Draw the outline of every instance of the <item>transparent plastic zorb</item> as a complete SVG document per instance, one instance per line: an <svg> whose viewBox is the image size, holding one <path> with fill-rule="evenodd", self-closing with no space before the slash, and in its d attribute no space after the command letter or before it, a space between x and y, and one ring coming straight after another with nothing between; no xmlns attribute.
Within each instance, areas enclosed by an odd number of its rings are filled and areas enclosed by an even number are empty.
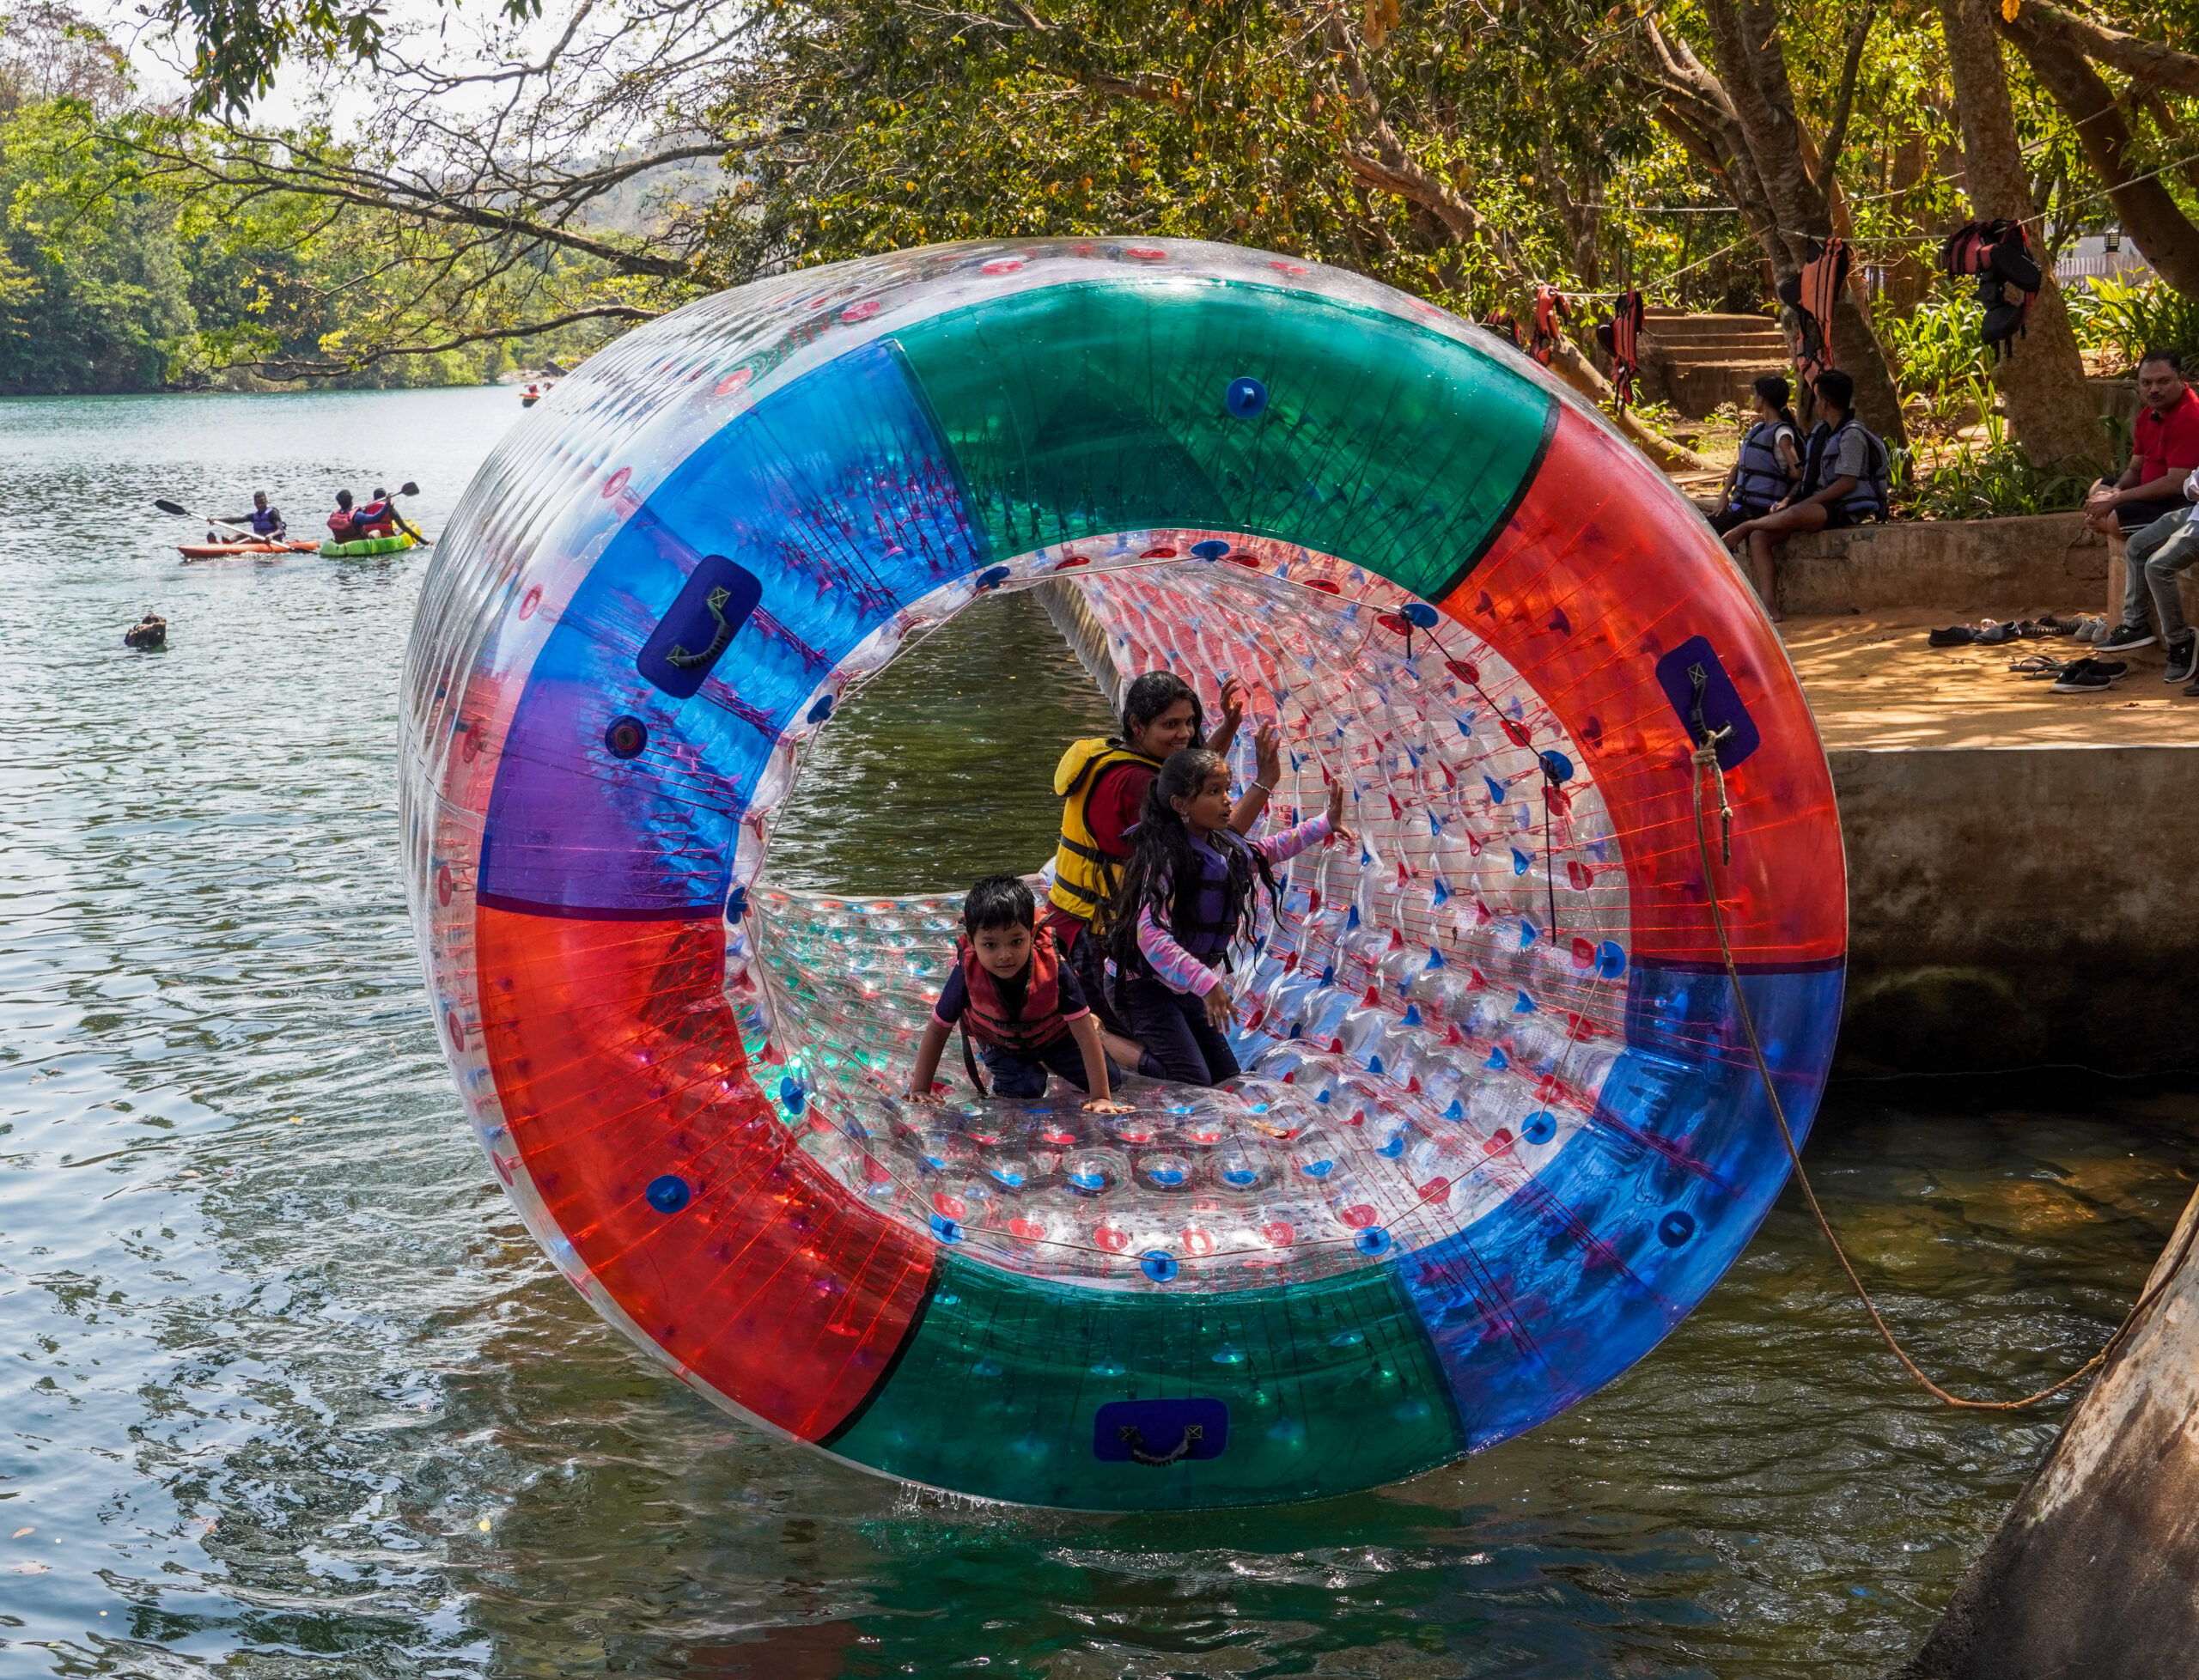
<svg viewBox="0 0 2199 1680"><path fill-rule="evenodd" d="M883 1474L995 1499L1097 1509L1306 1499L1396 1479L1528 1428L1624 1371L1696 1302L1749 1238L1787 1171L1709 914L1713 891L1788 1116L1806 1125L1830 1057L1844 951L1843 867L1826 764L1781 648L1703 521L1601 421L1480 330L1362 278L1225 247L1112 241L942 247L787 276L682 309L600 353L525 419L481 472L436 554L406 662L403 789L409 886L438 1020L466 1105L498 1176L557 1265L635 1342L728 1410ZM1354 838L1293 861L1263 944L1234 955L1241 1077L1215 1091L1133 1083L1131 1115L1096 1117L1060 1086L1044 1101L905 1100L910 1059L951 957L957 904L776 891L767 841L808 741L910 636L992 592L1034 588L1103 684L1171 667L1209 697L1238 673L1288 746L1272 821L1313 813L1341 779ZM1692 749L1717 732L1735 819L1732 860L1707 881L1693 834Z"/></svg>

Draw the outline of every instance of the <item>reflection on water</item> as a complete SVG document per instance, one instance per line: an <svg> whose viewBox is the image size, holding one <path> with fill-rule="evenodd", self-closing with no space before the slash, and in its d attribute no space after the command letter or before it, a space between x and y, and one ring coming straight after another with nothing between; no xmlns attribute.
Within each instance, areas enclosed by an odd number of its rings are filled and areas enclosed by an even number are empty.
<svg viewBox="0 0 2199 1680"><path fill-rule="evenodd" d="M1910 1648L2055 1431L2061 1408L2013 1421L1944 1412L1897 1383L1790 1196L1709 1302L1624 1381L1528 1438L1390 1492L1283 1511L1112 1519L995 1510L908 1494L727 1420L648 1367L582 1306L528 1244L464 1132L425 1013L398 886L391 764L397 660L423 563L288 561L186 571L132 519L150 495L223 501L265 482L295 517L341 473L419 478L430 531L516 406L506 392L0 403L0 694L11 725L0 807L0 1674L824 1677L977 1671L1020 1675L1840 1676L1873 1672ZM1829 1206L1935 1370L2010 1392L2088 1354L2139 1287L2199 1164L2199 1097L1971 1083L1836 1093L1811 1149ZM944 886L1044 857L1053 816L1042 791L1062 740L1101 722L1097 703L1026 603L958 624L850 709L773 852L781 880L859 890ZM119 633L149 602L172 619L168 654L126 654Z"/></svg>

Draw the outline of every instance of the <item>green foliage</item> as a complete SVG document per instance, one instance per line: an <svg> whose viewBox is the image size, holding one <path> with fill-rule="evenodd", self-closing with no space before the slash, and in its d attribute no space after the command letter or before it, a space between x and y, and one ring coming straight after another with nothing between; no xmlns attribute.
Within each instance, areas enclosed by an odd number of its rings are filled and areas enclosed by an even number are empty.
<svg viewBox="0 0 2199 1680"><path fill-rule="evenodd" d="M2086 476L2044 472L2033 465L2022 443L2006 439L1999 444L1942 461L1919 475L1900 500L1899 516L1939 520L1953 520L2026 515L2074 510L2081 507L2091 480Z"/></svg>
<svg viewBox="0 0 2199 1680"><path fill-rule="evenodd" d="M1971 399L1980 408L1985 435L1982 447L1966 441L1952 459L1943 454L1925 469L1909 449L1897 451L1893 465L1897 515L1913 518L1953 520L2027 515L2074 510L2081 506L2092 483L2088 475L2038 468L2021 442L2009 436L2005 418L1992 406L1990 390L1974 374L1967 380Z"/></svg>
<svg viewBox="0 0 2199 1680"><path fill-rule="evenodd" d="M2181 351L2187 367L2199 367L2199 300L2181 295L2159 281L2131 282L2104 277L2066 295L2073 327L2083 348L2114 351L2132 368L2147 349L2172 348Z"/></svg>
<svg viewBox="0 0 2199 1680"><path fill-rule="evenodd" d="M1896 317L1884 322L1879 332L1897 369L1897 376L1902 393L1934 396L1950 390L1964 391L1971 380L1985 377L1991 363L1982 338L1982 312L1975 300L1957 299L1925 304L1905 319Z"/></svg>

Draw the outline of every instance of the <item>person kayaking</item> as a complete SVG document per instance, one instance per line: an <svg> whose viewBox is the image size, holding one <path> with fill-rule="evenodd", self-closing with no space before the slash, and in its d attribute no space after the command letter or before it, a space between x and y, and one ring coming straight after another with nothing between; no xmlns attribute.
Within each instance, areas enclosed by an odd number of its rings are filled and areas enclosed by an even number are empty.
<svg viewBox="0 0 2199 1680"><path fill-rule="evenodd" d="M286 524L280 510L271 506L265 490L254 490L251 512L235 516L218 516L211 522L217 527L248 528L256 540L276 545L286 540ZM243 541L237 529L209 529L206 539L208 543L230 544Z"/></svg>
<svg viewBox="0 0 2199 1680"><path fill-rule="evenodd" d="M366 534L358 528L353 495L348 489L340 489L336 494L336 509L327 517L326 523L333 542L340 544L357 539Z"/></svg>
<svg viewBox="0 0 2199 1680"><path fill-rule="evenodd" d="M402 533L417 542L425 543L422 533L406 521L397 508L393 499L383 487L376 486L371 502L359 506L355 517L361 536L386 537ZM407 483L405 493L411 493L415 487Z"/></svg>
<svg viewBox="0 0 2199 1680"><path fill-rule="evenodd" d="M385 489L377 485L369 502L358 506L353 516L358 536L365 538L394 535L401 521Z"/></svg>

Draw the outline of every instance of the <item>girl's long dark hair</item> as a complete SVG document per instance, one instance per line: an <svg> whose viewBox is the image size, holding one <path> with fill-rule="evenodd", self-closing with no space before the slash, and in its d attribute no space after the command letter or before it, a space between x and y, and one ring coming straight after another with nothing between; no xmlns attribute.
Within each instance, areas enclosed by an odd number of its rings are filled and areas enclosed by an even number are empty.
<svg viewBox="0 0 2199 1680"><path fill-rule="evenodd" d="M1191 744L1193 748L1203 747L1206 740L1203 706L1193 687L1172 672L1156 671L1142 674L1130 684L1123 701L1120 735L1115 740L1116 746L1126 745L1135 730L1147 725L1182 701L1189 701L1192 708L1193 729Z"/></svg>
<svg viewBox="0 0 2199 1680"><path fill-rule="evenodd" d="M1138 912L1149 904L1161 927L1173 929L1178 895L1197 893L1202 873L1187 825L1171 801L1196 795L1210 773L1227 770L1226 761L1211 751L1194 747L1177 752L1166 761L1147 793L1133 837L1133 850L1095 921L1097 934L1122 976L1145 971L1137 944ZM1262 917L1259 886L1272 902L1281 894L1267 859L1226 828L1214 837L1217 848L1228 859L1231 888L1240 906L1235 939L1257 940Z"/></svg>

